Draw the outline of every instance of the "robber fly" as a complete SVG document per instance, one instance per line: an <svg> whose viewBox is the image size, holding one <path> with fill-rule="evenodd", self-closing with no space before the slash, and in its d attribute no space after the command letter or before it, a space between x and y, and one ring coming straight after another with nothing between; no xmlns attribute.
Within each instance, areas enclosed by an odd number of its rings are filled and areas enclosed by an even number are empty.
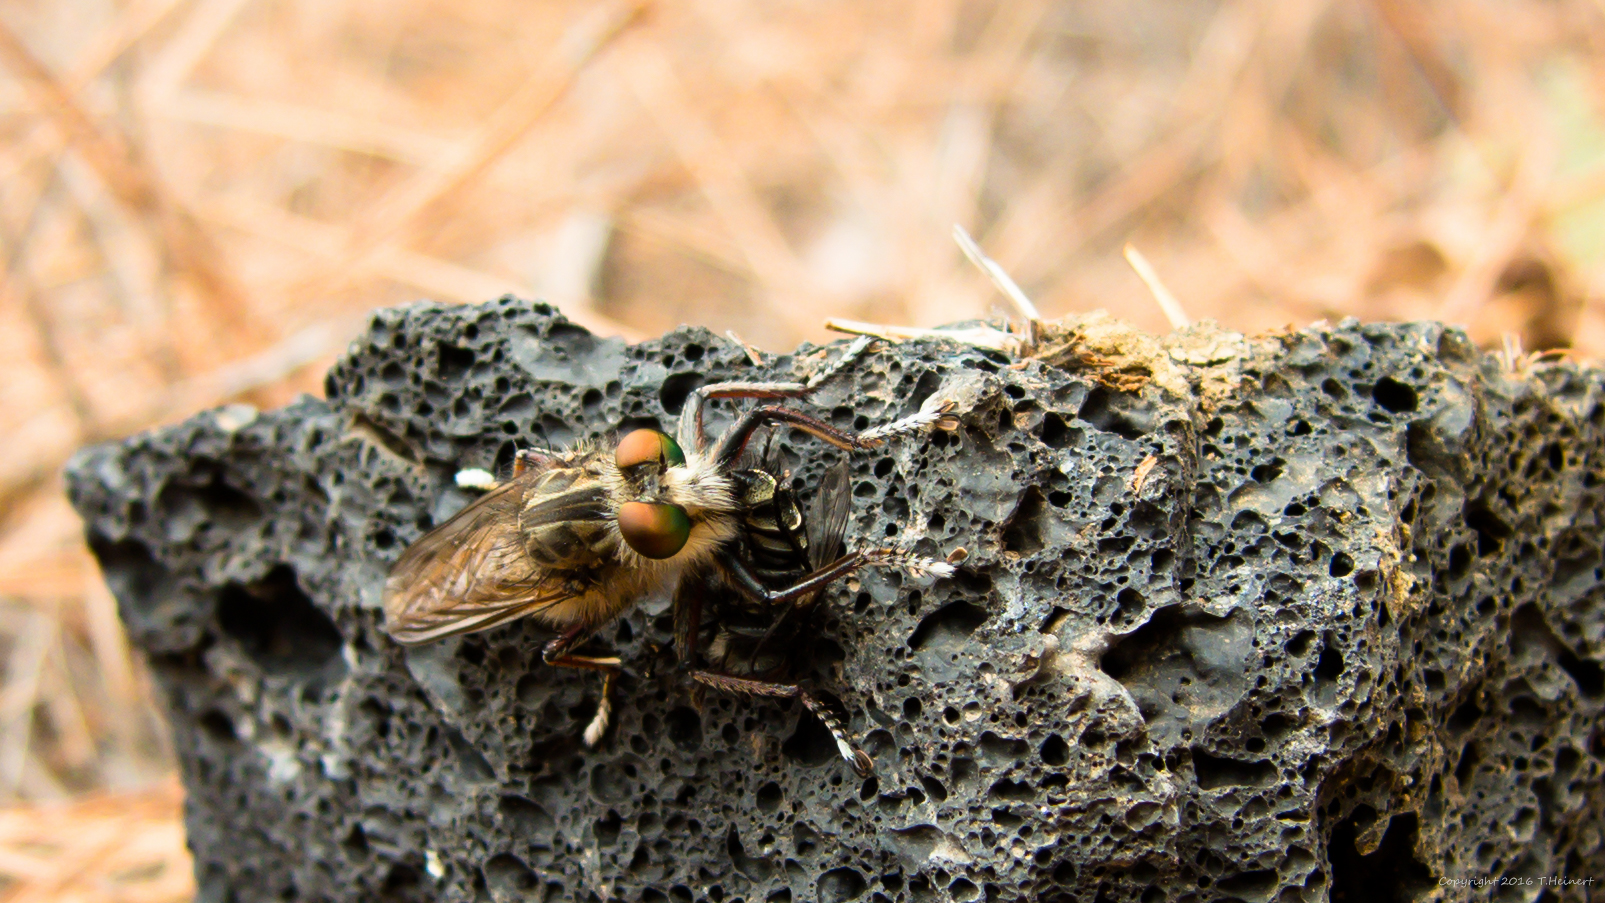
<svg viewBox="0 0 1605 903"><path fill-rule="evenodd" d="M522 450L515 458L512 476L412 544L391 569L383 593L387 633L408 645L481 630L521 617L532 617L559 631L541 653L547 665L595 670L603 676L602 702L583 735L587 745L596 745L606 729L611 713L610 687L621 666L618 658L581 655L574 652L587 638L655 589L678 585L686 574L718 570L757 603L787 607L861 567L876 565L949 575L952 566L888 547L857 551L814 564L791 585L779 586L755 576L742 553L752 520L753 495L736 467L753 435L765 426L790 426L847 450L877 448L892 436L958 424L951 405L932 396L915 415L859 433L846 432L800 411L772 404L750 409L717 438L704 429L704 407L711 398L796 399L805 397L865 352L873 340L861 337L832 365L805 382L726 382L701 386L690 395L679 419L675 438L651 428L632 431L613 445L587 444L568 451Z"/></svg>

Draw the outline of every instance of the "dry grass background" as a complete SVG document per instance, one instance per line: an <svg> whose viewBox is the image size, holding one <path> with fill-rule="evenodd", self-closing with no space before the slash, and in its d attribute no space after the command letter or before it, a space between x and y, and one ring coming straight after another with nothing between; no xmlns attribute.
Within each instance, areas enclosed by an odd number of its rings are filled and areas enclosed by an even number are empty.
<svg viewBox="0 0 1605 903"><path fill-rule="evenodd" d="M638 337L693 321L773 350L824 337L825 316L921 325L988 315L996 295L950 242L951 225L964 224L1050 316L1102 307L1156 331L1168 325L1118 251L1127 240L1142 250L1189 313L1250 332L1348 315L1374 319L1440 318L1469 325L1477 339L1601 356L1605 343L1605 0L1238 0L1216 3L939 0L616 0L0 0L0 620L0 900L184 900L190 892L170 756L141 665L131 656L56 474L73 447L167 422L228 399L272 406L308 390L373 307L425 297L469 303L507 292L553 300L592 329Z"/></svg>

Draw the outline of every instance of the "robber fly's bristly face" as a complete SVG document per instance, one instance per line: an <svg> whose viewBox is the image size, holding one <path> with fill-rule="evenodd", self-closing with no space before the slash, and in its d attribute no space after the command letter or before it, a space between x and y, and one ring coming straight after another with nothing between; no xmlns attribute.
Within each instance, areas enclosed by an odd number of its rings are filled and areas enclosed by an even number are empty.
<svg viewBox="0 0 1605 903"><path fill-rule="evenodd" d="M730 539L737 528L732 518L738 509L728 474L720 472L705 456L694 452L689 456L673 438L658 430L640 429L623 436L616 448L613 461L617 480L609 480L608 494L613 503L612 524L622 541L620 553L627 565L653 570L664 564L677 571L689 563L703 561L713 550Z"/></svg>

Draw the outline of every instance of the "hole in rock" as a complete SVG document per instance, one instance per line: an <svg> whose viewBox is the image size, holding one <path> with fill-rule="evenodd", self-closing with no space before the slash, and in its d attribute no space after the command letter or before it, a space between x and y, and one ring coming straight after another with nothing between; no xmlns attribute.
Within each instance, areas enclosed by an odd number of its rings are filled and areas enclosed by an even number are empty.
<svg viewBox="0 0 1605 903"><path fill-rule="evenodd" d="M691 393L706 382L704 375L698 372L685 372L670 375L662 383L659 390L660 402L666 412L672 416L680 413Z"/></svg>
<svg viewBox="0 0 1605 903"><path fill-rule="evenodd" d="M1595 661L1580 657L1552 631L1539 608L1529 603L1513 612L1511 624L1512 641L1518 656L1530 657L1536 654L1551 658L1573 681L1582 695L1590 699L1598 698L1605 690L1605 670Z"/></svg>
<svg viewBox="0 0 1605 903"><path fill-rule="evenodd" d="M215 741L222 743L230 743L237 742L238 738L233 720L229 716L217 709L208 709L198 718L198 723L204 734Z"/></svg>
<svg viewBox="0 0 1605 903"><path fill-rule="evenodd" d="M396 863L391 866L381 886L380 894L382 898L416 899L415 891L421 883L421 875L417 869L402 863Z"/></svg>
<svg viewBox="0 0 1605 903"><path fill-rule="evenodd" d="M1067 763L1069 756L1069 745L1059 734L1050 734L1042 744L1039 751L1042 761L1047 765L1057 767Z"/></svg>
<svg viewBox="0 0 1605 903"><path fill-rule="evenodd" d="M1329 632L1323 636L1323 647L1313 672L1317 685L1329 684L1335 681L1342 673L1344 669L1344 661L1341 653L1336 647L1336 638Z"/></svg>
<svg viewBox="0 0 1605 903"><path fill-rule="evenodd" d="M1214 886L1218 894L1226 894L1245 899L1268 899L1270 892L1276 889L1279 885L1277 871L1270 869L1260 869L1241 873L1219 879Z"/></svg>
<svg viewBox="0 0 1605 903"><path fill-rule="evenodd" d="M1257 465L1250 470L1249 476L1251 480L1262 484L1271 482L1281 475L1285 462L1279 458L1274 458L1270 461Z"/></svg>
<svg viewBox="0 0 1605 903"><path fill-rule="evenodd" d="M819 877L818 884L819 899L825 903L843 903L860 899L867 888L867 881L857 870L847 867L840 867L826 872Z"/></svg>
<svg viewBox="0 0 1605 903"><path fill-rule="evenodd" d="M943 832L932 824L919 824L908 827L892 829L887 836L892 846L898 850L907 861L922 864L926 862L944 838Z"/></svg>
<svg viewBox="0 0 1605 903"><path fill-rule="evenodd" d="M1474 741L1467 743L1462 749L1454 771L1457 780L1464 793L1468 788L1468 783L1481 759L1481 753L1479 745Z"/></svg>
<svg viewBox="0 0 1605 903"><path fill-rule="evenodd" d="M960 601L949 604L925 616L908 639L909 648L914 652L920 666L929 680L940 681L958 676L965 671L959 655L971 641L970 636L988 619L989 613L974 604Z"/></svg>
<svg viewBox="0 0 1605 903"><path fill-rule="evenodd" d="M1071 443L1074 437L1073 431L1057 413L1049 413L1044 416L1039 436L1042 442L1050 448L1061 449L1068 447Z"/></svg>
<svg viewBox="0 0 1605 903"><path fill-rule="evenodd" d="M1349 575L1354 569L1353 559L1348 554L1341 552L1335 552L1332 557L1329 566L1329 573L1332 577L1339 578Z"/></svg>
<svg viewBox="0 0 1605 903"><path fill-rule="evenodd" d="M1048 515L1048 506L1045 498L1039 487L1031 486L1022 495L1017 507L1006 523L1002 533L1002 545L1005 551L1027 556L1045 548L1043 519Z"/></svg>
<svg viewBox="0 0 1605 903"><path fill-rule="evenodd" d="M702 723L699 714L691 707L681 706L670 711L665 717L667 735L671 741L684 750L694 750L700 747L702 742Z"/></svg>
<svg viewBox="0 0 1605 903"><path fill-rule="evenodd" d="M1372 398L1379 406L1392 413L1403 413L1416 411L1417 405L1417 394L1411 386L1389 377L1384 377L1375 384L1372 393Z"/></svg>
<svg viewBox="0 0 1605 903"><path fill-rule="evenodd" d="M147 546L135 540L112 541L98 532L90 532L88 543L100 566L109 588L124 610L125 618L136 612L143 614L170 602L169 595L173 581L172 573L157 561Z"/></svg>
<svg viewBox="0 0 1605 903"><path fill-rule="evenodd" d="M519 858L507 852L494 856L486 862L483 871L487 886L499 895L524 896L537 886L537 875Z"/></svg>
<svg viewBox="0 0 1605 903"><path fill-rule="evenodd" d="M1004 737L992 731L983 731L979 741L983 759L993 766L1004 767L1025 757L1029 749L1029 744L1023 739Z"/></svg>
<svg viewBox="0 0 1605 903"><path fill-rule="evenodd" d="M444 735L452 749L458 767L464 778L471 782L482 783L493 782L496 778L494 770L489 762L473 743L466 738L456 729L448 726L444 730Z"/></svg>
<svg viewBox="0 0 1605 903"><path fill-rule="evenodd" d="M1418 821L1415 813L1405 813L1392 818L1375 850L1365 855L1359 853L1356 846L1361 810L1375 818L1369 807L1359 806L1350 817L1338 823L1332 831L1327 852L1331 866L1331 902L1336 903L1359 903L1364 900L1379 903L1410 903L1429 892L1433 883L1430 870L1414 858Z"/></svg>
<svg viewBox="0 0 1605 903"><path fill-rule="evenodd" d="M916 652L931 647L943 647L962 643L988 619L989 613L975 605L965 602L954 602L924 617L908 641L909 647Z"/></svg>
<svg viewBox="0 0 1605 903"><path fill-rule="evenodd" d="M365 414L359 412L352 416L350 429L351 433L408 463L416 465L420 463L418 456L407 441L391 430Z"/></svg>
<svg viewBox="0 0 1605 903"><path fill-rule="evenodd" d="M1487 556L1497 554L1502 550L1504 541L1512 535L1512 530L1485 502L1479 501L1468 503L1464 513L1465 524L1477 533L1477 551L1480 556Z"/></svg>
<svg viewBox="0 0 1605 903"><path fill-rule="evenodd" d="M748 856L735 825L730 825L726 834L726 851L735 869L741 874L762 880L770 876L774 868L764 859Z"/></svg>
<svg viewBox="0 0 1605 903"><path fill-rule="evenodd" d="M475 354L470 350L446 343L442 343L437 346L437 373L444 381L459 381L475 363Z"/></svg>
<svg viewBox="0 0 1605 903"><path fill-rule="evenodd" d="M1141 437L1145 431L1124 413L1116 409L1116 397L1108 388L1098 387L1089 392L1078 413L1079 418L1088 422L1102 431L1114 433L1129 440L1134 440Z"/></svg>
<svg viewBox="0 0 1605 903"><path fill-rule="evenodd" d="M155 507L165 519L203 525L215 523L228 532L239 532L261 519L263 511L257 501L244 491L228 483L221 470L215 466L201 468L199 472L187 477L167 481L157 493Z"/></svg>
<svg viewBox="0 0 1605 903"><path fill-rule="evenodd" d="M782 743L781 750L784 756L805 766L812 767L819 766L838 758L839 754L833 737L818 718L804 712L799 716L794 733Z"/></svg>
<svg viewBox="0 0 1605 903"><path fill-rule="evenodd" d="M511 833L526 841L537 838L549 838L556 827L556 822L544 808L533 801L519 795L508 795L502 797L499 804L499 810Z"/></svg>
<svg viewBox="0 0 1605 903"><path fill-rule="evenodd" d="M1483 711L1476 701L1476 692L1474 691L1471 696L1457 707L1448 720L1448 729L1455 734L1463 734L1476 724L1483 715Z"/></svg>
<svg viewBox="0 0 1605 903"><path fill-rule="evenodd" d="M1207 790L1230 786L1266 786L1274 780L1277 774L1275 766L1267 760L1245 761L1214 756L1194 746L1192 753L1194 771L1200 788Z"/></svg>
<svg viewBox="0 0 1605 903"><path fill-rule="evenodd" d="M217 601L217 618L222 631L240 643L246 653L269 675L300 680L322 677L334 680L344 672L345 664L341 654L343 639L334 622L318 608L300 588L294 571L286 565L277 565L263 579L248 585L229 583L220 591Z"/></svg>

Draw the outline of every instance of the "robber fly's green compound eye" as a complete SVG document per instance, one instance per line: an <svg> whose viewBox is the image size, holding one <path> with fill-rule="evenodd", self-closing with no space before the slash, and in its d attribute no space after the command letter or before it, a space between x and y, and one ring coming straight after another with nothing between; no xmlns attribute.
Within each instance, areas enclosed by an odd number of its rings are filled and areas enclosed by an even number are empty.
<svg viewBox="0 0 1605 903"><path fill-rule="evenodd" d="M684 453L673 439L661 431L650 429L640 429L627 434L619 443L616 450L616 463L619 468L624 469L648 462L665 462L671 466L685 464Z"/></svg>
<svg viewBox="0 0 1605 903"><path fill-rule="evenodd" d="M688 541L691 523L684 509L672 504L639 502L628 502L620 506L618 520L620 532L629 546L643 557L654 559L667 559L678 553Z"/></svg>
<svg viewBox="0 0 1605 903"><path fill-rule="evenodd" d="M666 434L659 433L664 457L671 466L683 466L686 461L683 451L673 438Z"/></svg>

